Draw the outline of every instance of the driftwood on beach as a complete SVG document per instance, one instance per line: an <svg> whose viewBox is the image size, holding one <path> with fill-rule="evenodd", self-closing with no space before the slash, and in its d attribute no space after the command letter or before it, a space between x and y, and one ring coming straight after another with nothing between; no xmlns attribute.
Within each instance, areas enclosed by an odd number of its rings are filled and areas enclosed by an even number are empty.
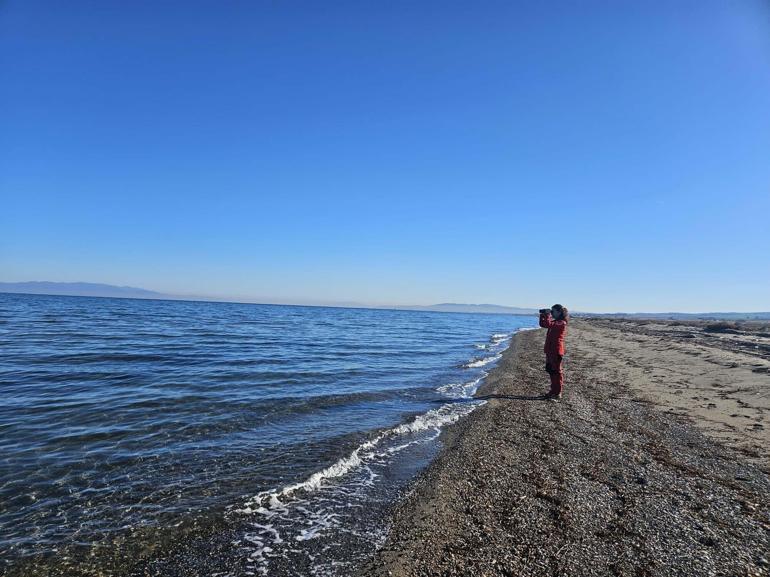
<svg viewBox="0 0 770 577"><path fill-rule="evenodd" d="M646 326L640 323L581 320L569 328L565 399L555 403L534 399L546 390L546 376L542 369L542 331L527 331L519 333L478 394L490 401L446 432L444 449L395 509L389 539L361 573L368 576L476 575L535 576L579 576L770 575L770 441L763 419L770 406L770 358L762 347L715 339L698 327Z"/></svg>

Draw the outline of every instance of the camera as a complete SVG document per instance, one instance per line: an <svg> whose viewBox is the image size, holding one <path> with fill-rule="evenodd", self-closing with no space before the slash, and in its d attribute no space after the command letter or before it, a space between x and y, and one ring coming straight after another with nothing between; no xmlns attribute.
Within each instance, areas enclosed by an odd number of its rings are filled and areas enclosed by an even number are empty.
<svg viewBox="0 0 770 577"><path fill-rule="evenodd" d="M551 309L550 308L547 308L543 309L539 309L539 313L542 314L547 314L551 313Z"/></svg>

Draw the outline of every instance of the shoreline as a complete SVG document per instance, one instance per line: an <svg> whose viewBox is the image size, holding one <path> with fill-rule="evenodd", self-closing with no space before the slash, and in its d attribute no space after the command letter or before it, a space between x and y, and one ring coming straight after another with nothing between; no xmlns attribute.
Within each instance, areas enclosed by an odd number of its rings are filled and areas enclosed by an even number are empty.
<svg viewBox="0 0 770 577"><path fill-rule="evenodd" d="M698 419L702 401L698 394L685 404L686 395L677 395L678 406L667 407L665 367L658 367L663 386L650 377L650 360L678 354L688 370L682 378L701 383L696 377L714 377L714 363L721 363L755 385L742 393L761 396L759 405L729 395L726 401L763 420L767 388L766 358L741 359L749 367L733 367L740 352L697 354L693 347L707 347L697 337L670 344L670 335L639 335L626 326L605 326L607 322L573 321L567 341L565 398L559 403L536 400L548 387L542 356L543 331L519 331L475 395L489 401L441 433L444 447L392 511L390 531L386 542L358 574L372 577L432 575L706 575L711 574L770 575L770 479L764 425L721 438L713 422ZM642 355L634 368L627 354ZM728 418L749 420L747 414Z"/></svg>

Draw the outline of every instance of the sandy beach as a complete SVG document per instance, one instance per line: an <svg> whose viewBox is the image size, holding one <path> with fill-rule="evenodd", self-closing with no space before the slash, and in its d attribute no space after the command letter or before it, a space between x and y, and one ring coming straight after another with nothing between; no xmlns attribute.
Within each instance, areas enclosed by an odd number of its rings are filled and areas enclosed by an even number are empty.
<svg viewBox="0 0 770 577"><path fill-rule="evenodd" d="M658 576L689 575L770 575L770 424L765 421L770 405L770 335L763 325L721 326L706 322L666 322L583 319L572 322L567 340L565 395L560 403L536 399L548 389L542 355L543 330L519 332L477 395L490 401L444 433L445 448L394 509L390 537L361 573L368 576L475 575L598 575Z"/></svg>

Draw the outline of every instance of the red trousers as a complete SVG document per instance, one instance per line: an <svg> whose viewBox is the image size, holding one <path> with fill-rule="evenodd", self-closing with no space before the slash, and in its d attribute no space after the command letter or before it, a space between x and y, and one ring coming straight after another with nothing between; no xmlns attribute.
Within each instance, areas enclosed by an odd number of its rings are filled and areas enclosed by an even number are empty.
<svg viewBox="0 0 770 577"><path fill-rule="evenodd" d="M546 365L545 370L550 374L551 387L549 392L554 395L561 394L564 380L562 364L563 358L561 355L546 354Z"/></svg>

